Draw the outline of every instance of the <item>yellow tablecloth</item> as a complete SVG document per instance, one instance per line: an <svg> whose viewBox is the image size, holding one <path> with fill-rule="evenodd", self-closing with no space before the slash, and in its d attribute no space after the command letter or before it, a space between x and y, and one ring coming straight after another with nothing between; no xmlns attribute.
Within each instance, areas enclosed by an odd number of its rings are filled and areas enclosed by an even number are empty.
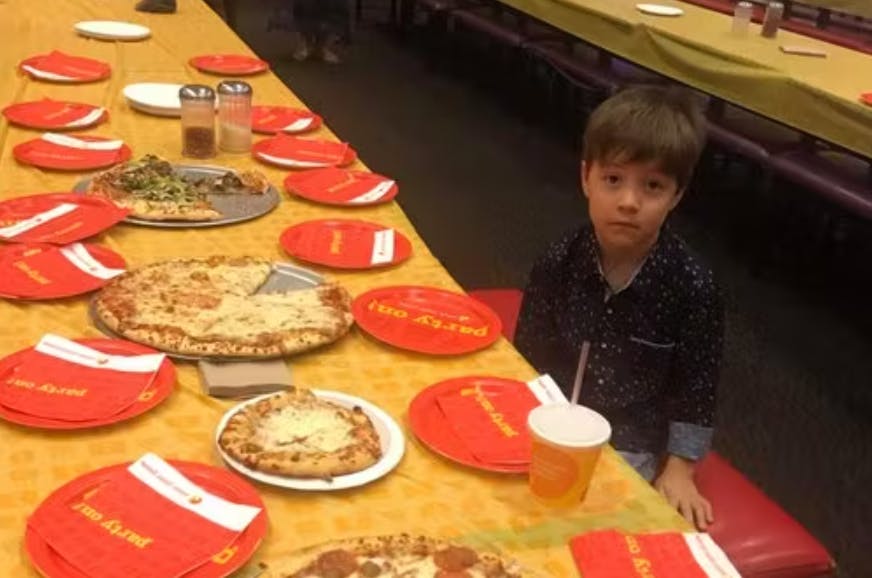
<svg viewBox="0 0 872 578"><path fill-rule="evenodd" d="M569 537L588 528L618 527L631 531L686 529L684 521L611 451L601 464L585 505L568 511L548 511L531 502L524 478L483 474L445 461L419 445L408 430L405 410L412 396L425 386L450 377L472 374L493 374L528 379L535 373L505 340L480 353L457 358L439 359L393 350L356 331L333 347L291 359L296 383L357 394L383 407L401 423L409 436L405 458L393 474L362 489L332 493L308 493L258 486L268 508L270 532L257 556L264 559L307 544L355 535L409 531L457 538L500 547L515 554L524 563L557 576L575 575L566 544ZM4 47L0 55L0 104L49 96L101 104L109 108L112 120L92 132L125 138L136 154L154 153L180 161L180 128L177 120L146 116L129 109L120 92L126 83L142 81L200 82L214 85L218 78L199 73L185 64L193 54L247 52L246 46L199 0L181 0L177 15L146 15L132 11L133 0L9 0L0 3L0 34ZM150 450L166 458L185 459L220 465L213 446L214 428L231 403L203 396L195 366L180 362L178 390L157 409L137 419L112 427L73 433L36 431L0 422L4 451L0 453L0 576L36 576L23 553L22 540L27 515L54 489L72 478L102 466L132 460ZM455 289L459 288L428 249L396 204L345 212L286 198L276 211L254 222L225 228L172 231L121 225L96 240L124 255L131 267L180 255L251 254L285 261L277 240L282 229L309 218L353 215L402 229L412 240L415 256L401 267L381 272L327 273L345 284L353 294L388 284L423 284ZM50 303L0 302L0 355L34 344L46 331L72 337L100 335L88 322L85 297ZM15 71L21 58L53 49L104 59L114 67L110 80L90 85L68 86L36 82ZM11 156L12 146L38 133L10 127L0 123L0 198L69 189L79 176L19 166ZM85 39L74 35L72 24L83 19L119 19L142 23L152 28L153 37L143 43L113 43ZM256 104L299 104L297 98L271 73L252 78ZM257 167L279 184L286 173L257 164L249 155L220 155L213 163L241 168ZM400 182L402 196L417 194Z"/></svg>
<svg viewBox="0 0 872 578"><path fill-rule="evenodd" d="M682 17L667 18L643 14L635 8L636 0L500 0L505 4L551 24L590 43L691 86L872 158L872 109L859 102L860 93L872 92L872 56L781 30L776 39L761 38L758 25L752 25L748 36L740 37L731 34L731 16L683 2L670 2L686 11ZM795 45L820 48L829 53L826 59L783 54L779 45Z"/></svg>

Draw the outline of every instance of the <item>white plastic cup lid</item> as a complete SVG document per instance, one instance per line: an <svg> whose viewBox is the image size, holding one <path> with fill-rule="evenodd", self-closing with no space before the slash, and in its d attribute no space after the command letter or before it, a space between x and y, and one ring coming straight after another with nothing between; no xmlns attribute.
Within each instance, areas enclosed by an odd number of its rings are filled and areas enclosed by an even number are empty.
<svg viewBox="0 0 872 578"><path fill-rule="evenodd" d="M608 421L600 414L586 407L575 404L549 404L539 406L531 411L528 417L528 425L531 431L537 436L558 445L575 448L593 447L605 444L611 436L611 427Z"/></svg>

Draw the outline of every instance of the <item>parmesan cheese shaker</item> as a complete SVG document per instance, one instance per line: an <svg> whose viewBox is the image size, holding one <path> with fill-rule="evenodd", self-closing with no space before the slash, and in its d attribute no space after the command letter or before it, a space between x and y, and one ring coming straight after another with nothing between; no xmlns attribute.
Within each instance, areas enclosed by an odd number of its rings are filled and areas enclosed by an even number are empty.
<svg viewBox="0 0 872 578"><path fill-rule="evenodd" d="M234 153L242 153L250 151L252 143L251 123L252 119L252 99L253 91L251 86L245 82L233 80L224 80L218 86L219 148L223 151Z"/></svg>
<svg viewBox="0 0 872 578"><path fill-rule="evenodd" d="M742 1L736 4L734 12L734 18L732 24L732 33L736 35L743 36L748 34L753 11L753 6L751 2L746 1Z"/></svg>

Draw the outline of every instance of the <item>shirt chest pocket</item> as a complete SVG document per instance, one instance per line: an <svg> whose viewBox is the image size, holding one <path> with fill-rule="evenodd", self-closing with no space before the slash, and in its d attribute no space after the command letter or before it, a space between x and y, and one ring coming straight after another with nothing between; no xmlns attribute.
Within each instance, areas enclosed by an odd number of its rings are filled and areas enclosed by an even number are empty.
<svg viewBox="0 0 872 578"><path fill-rule="evenodd" d="M637 399L648 399L656 396L662 392L667 382L676 346L676 342L660 339L633 335L629 337L628 348L631 365L630 370Z"/></svg>

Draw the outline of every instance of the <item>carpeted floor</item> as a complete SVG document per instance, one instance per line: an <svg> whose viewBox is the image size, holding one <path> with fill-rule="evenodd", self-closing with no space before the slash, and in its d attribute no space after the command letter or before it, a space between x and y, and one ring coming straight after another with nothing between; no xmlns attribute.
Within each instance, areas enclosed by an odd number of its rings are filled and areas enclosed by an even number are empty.
<svg viewBox="0 0 872 578"><path fill-rule="evenodd" d="M872 519L872 297L872 223L859 223L837 212L836 249L821 252L811 233L820 214L829 210L810 193L780 182L765 199L755 193L754 173L740 164L707 168L673 219L676 227L717 271L728 299L728 327L718 415L717 448L824 542L839 562L842 577L871 577ZM332 129L356 147L371 169L396 177L402 187L398 201L449 272L465 287L522 286L533 259L554 237L585 219L585 205L578 189L577 158L571 126L557 129L546 104L531 100L521 109L511 86L485 88L470 74L436 62L417 32L401 41L384 25L386 1L369 3L342 66L292 62L287 32L266 31L269 4L247 3L237 23L241 36L310 107L323 115Z"/></svg>

